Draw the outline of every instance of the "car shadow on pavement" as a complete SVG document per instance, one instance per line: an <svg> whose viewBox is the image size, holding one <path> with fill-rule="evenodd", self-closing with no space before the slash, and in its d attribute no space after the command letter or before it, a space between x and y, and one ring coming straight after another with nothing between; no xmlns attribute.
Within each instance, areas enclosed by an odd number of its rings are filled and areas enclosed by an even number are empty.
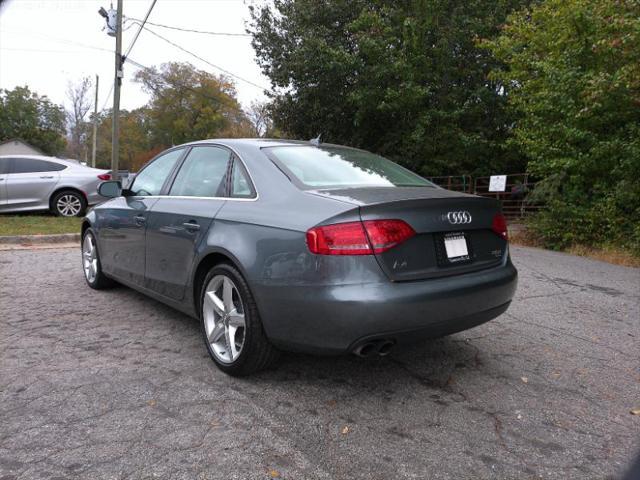
<svg viewBox="0 0 640 480"><path fill-rule="evenodd" d="M457 377L463 377L467 374L477 377L483 365L479 348L467 339L467 331L447 337L424 340L409 344L397 344L388 356L381 357L376 355L364 358L351 354L332 356L284 352L274 366L268 370L241 379L241 383L268 384L283 384L294 381L310 384L317 382L320 386L328 381L332 385L350 385L357 388L380 389L392 383L398 388L404 383L435 389L460 397L453 387ZM217 369L209 358L202 340L198 321L127 287L120 287L115 290L124 302L135 302L139 304L135 309L149 312L158 321L164 322L163 330L180 330L182 336L194 336L189 343L198 347L198 353L182 350L184 355L195 354L211 367L203 370L217 377L227 377ZM185 341L176 339L180 344Z"/></svg>

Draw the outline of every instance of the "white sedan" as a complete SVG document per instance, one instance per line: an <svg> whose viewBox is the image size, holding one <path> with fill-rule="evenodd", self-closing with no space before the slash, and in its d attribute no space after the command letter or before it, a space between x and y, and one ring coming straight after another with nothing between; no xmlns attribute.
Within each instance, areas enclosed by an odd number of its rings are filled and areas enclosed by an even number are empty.
<svg viewBox="0 0 640 480"><path fill-rule="evenodd" d="M73 160L65 160L54 157L25 155L0 156L0 213L47 210L58 216L83 216L87 207L106 200L96 192L100 183L111 178L109 171L84 166Z"/></svg>

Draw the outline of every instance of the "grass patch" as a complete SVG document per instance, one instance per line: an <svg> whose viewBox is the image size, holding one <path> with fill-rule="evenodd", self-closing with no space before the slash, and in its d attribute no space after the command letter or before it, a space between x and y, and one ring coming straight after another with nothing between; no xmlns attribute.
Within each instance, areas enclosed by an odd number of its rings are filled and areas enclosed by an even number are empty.
<svg viewBox="0 0 640 480"><path fill-rule="evenodd" d="M26 215L0 215L0 236L48 234L79 233L81 226L81 217L57 217L50 215Z"/></svg>
<svg viewBox="0 0 640 480"><path fill-rule="evenodd" d="M618 265L632 267L640 267L640 258L627 250L614 246L610 245L599 248L582 245L574 245L562 251L574 255L581 256ZM510 242L516 245L541 248L545 248L544 243L532 233L523 227L521 227L510 231L509 236Z"/></svg>
<svg viewBox="0 0 640 480"><path fill-rule="evenodd" d="M610 246L602 248L595 248L579 245L574 245L567 250L568 253L575 255L582 256L610 263L618 265L640 268L640 258L625 250Z"/></svg>

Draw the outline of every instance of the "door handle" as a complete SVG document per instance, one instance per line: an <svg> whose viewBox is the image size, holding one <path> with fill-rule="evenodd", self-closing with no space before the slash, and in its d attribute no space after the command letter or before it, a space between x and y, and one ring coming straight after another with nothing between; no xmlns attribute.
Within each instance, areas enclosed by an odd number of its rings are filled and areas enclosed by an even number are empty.
<svg viewBox="0 0 640 480"><path fill-rule="evenodd" d="M134 217L134 222L139 226L143 226L146 222L146 218L143 216L142 216L139 215Z"/></svg>
<svg viewBox="0 0 640 480"><path fill-rule="evenodd" d="M40 176L41 179L51 179L55 177L52 176Z"/></svg>
<svg viewBox="0 0 640 480"><path fill-rule="evenodd" d="M200 229L200 225L194 222L186 222L182 225L189 231L199 231Z"/></svg>

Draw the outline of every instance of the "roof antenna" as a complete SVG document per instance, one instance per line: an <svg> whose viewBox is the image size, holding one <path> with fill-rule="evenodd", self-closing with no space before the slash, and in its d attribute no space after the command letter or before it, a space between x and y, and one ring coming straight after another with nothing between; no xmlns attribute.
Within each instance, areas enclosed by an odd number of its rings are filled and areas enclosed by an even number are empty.
<svg viewBox="0 0 640 480"><path fill-rule="evenodd" d="M321 134L317 134L319 135L317 137L310 140L308 141L313 145L319 146L321 143Z"/></svg>

